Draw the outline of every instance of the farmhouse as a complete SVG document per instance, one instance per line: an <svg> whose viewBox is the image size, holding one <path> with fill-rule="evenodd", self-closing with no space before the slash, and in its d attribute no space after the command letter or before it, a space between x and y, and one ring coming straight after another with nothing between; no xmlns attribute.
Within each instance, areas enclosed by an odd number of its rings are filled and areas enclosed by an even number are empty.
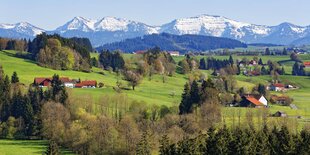
<svg viewBox="0 0 310 155"><path fill-rule="evenodd" d="M49 78L40 77L36 78L35 77L34 82L35 84L41 87L46 87L51 85L52 79L53 78ZM62 83L63 83L65 87L74 88L74 82L67 77L61 77L59 78Z"/></svg>
<svg viewBox="0 0 310 155"><path fill-rule="evenodd" d="M97 86L97 81L93 80L90 80L86 81L81 81L80 83L76 83L75 86L75 88L96 88Z"/></svg>
<svg viewBox="0 0 310 155"><path fill-rule="evenodd" d="M292 103L292 99L290 97L286 96L282 96L272 95L270 99L271 102L275 104L286 105L288 106L289 105Z"/></svg>
<svg viewBox="0 0 310 155"><path fill-rule="evenodd" d="M168 53L172 56L180 56L179 52L177 51L168 51Z"/></svg>
<svg viewBox="0 0 310 155"><path fill-rule="evenodd" d="M93 80L80 81L72 80L71 80L67 77L59 77L60 81L62 82L65 87L70 88L96 88L97 86L97 81ZM41 78L36 78L34 79L34 83L41 87L47 87L51 85L52 79L53 78L45 78L39 77Z"/></svg>
<svg viewBox="0 0 310 155"><path fill-rule="evenodd" d="M268 106L268 102L266 98L262 95L255 95L247 94L242 97L242 101L240 102L240 106L243 107L248 107L263 108Z"/></svg>
<svg viewBox="0 0 310 155"><path fill-rule="evenodd" d="M277 84L272 84L269 88L269 90L274 91L284 91L285 89L285 85L281 83L275 83Z"/></svg>
<svg viewBox="0 0 310 155"><path fill-rule="evenodd" d="M306 68L310 68L310 62L304 62L305 69Z"/></svg>

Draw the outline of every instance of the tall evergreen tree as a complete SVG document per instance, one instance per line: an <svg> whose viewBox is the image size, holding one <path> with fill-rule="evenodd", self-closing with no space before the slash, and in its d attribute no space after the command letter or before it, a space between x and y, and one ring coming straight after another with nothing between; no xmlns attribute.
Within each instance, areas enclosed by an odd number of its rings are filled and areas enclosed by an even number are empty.
<svg viewBox="0 0 310 155"><path fill-rule="evenodd" d="M180 104L179 107L179 114L186 114L191 112L190 94L190 87L188 83L187 82L184 86L184 90L182 95L182 99Z"/></svg>
<svg viewBox="0 0 310 155"><path fill-rule="evenodd" d="M12 76L11 79L11 83L18 83L19 82L19 78L16 72L14 71Z"/></svg>
<svg viewBox="0 0 310 155"><path fill-rule="evenodd" d="M234 61L232 55L231 54L229 58L229 62L232 66L234 63Z"/></svg>
<svg viewBox="0 0 310 155"><path fill-rule="evenodd" d="M206 69L207 69L206 61L205 58L201 58L200 61L199 69L205 70Z"/></svg>
<svg viewBox="0 0 310 155"><path fill-rule="evenodd" d="M46 152L45 150L45 155L60 155L61 154L58 144L54 141L49 141L49 143Z"/></svg>
<svg viewBox="0 0 310 155"><path fill-rule="evenodd" d="M258 62L259 65L263 65L263 62L261 58L260 58Z"/></svg>
<svg viewBox="0 0 310 155"><path fill-rule="evenodd" d="M149 136L147 131L145 131L142 135L142 136L139 143L137 145L136 154L139 155L150 155L151 153L151 147L149 143Z"/></svg>
<svg viewBox="0 0 310 155"><path fill-rule="evenodd" d="M194 104L198 105L200 101L199 91L199 87L197 82L198 81L194 80L191 85L190 96L190 101L193 105Z"/></svg>
<svg viewBox="0 0 310 155"><path fill-rule="evenodd" d="M163 135L161 140L160 141L160 149L159 147L160 151L159 150L160 154L161 155L173 155L170 153L174 152L170 150L170 142L168 137L165 133L165 135Z"/></svg>
<svg viewBox="0 0 310 155"><path fill-rule="evenodd" d="M266 96L266 88L263 84L259 83L258 87L258 91L260 95L262 95Z"/></svg>

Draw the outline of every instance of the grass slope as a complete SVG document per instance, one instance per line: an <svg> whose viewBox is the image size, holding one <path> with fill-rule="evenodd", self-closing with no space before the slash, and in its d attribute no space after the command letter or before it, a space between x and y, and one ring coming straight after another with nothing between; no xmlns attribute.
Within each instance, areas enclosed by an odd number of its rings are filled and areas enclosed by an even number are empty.
<svg viewBox="0 0 310 155"><path fill-rule="evenodd" d="M15 51L2 51L0 54L0 63L4 68L6 74L11 76L14 71L18 73L21 82L27 85L33 82L34 77L49 77L54 74L58 74L61 76L66 76L72 78L80 78L81 80L92 79L105 83L105 87L100 89L71 89L73 95L80 96L87 95L91 97L95 103L100 102L100 97L106 95L111 95L116 94L112 87L116 85L117 78L116 74L105 71L94 67L91 73L87 73L72 71L61 71L40 67L31 61L15 57L14 55ZM141 101L153 105L165 105L170 106L179 104L181 99L181 95L183 91L183 87L187 79L186 75L177 74L172 77L167 77L166 83L162 83L162 76L156 74L150 81L147 76L143 80L141 84L137 87L135 91L129 90L124 90L123 94L127 95L131 100ZM308 116L310 104L310 88L309 77L298 77L287 75L285 76L281 76L282 81L290 82L301 87L301 89L284 93L294 98L294 102L300 109L296 111L291 110L287 107L277 106L270 108L271 111L282 110L288 112L289 115L296 115L296 113L301 115ZM266 84L271 79L270 76L248 77L241 75L236 77L238 87L244 87L248 90L251 90L256 84L261 83ZM261 56L261 57L265 63L269 60L278 61L288 60L290 56ZM219 59L228 59L228 56L214 56ZM133 55L125 54L125 59L131 59ZM174 57L177 62L185 57ZM242 59L244 56L234 56L234 59ZM94 53L91 57L98 57L98 53ZM287 68L291 68L290 64L285 64ZM254 56L246 56L249 60ZM210 75L209 71L202 71L205 73ZM127 81L123 81L124 85L126 85ZM174 97L170 96L174 93ZM101 71L104 75L100 74Z"/></svg>

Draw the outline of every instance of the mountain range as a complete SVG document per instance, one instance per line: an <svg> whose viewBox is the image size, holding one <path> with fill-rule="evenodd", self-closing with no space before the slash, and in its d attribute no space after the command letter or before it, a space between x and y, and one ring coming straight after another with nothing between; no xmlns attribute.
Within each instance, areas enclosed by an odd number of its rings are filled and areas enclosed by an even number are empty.
<svg viewBox="0 0 310 155"><path fill-rule="evenodd" d="M81 17L76 17L63 25L51 31L47 31L25 22L14 24L0 24L0 37L21 38L33 38L38 34L43 32L50 33L57 33L64 37L82 37L89 38L94 47L131 38L139 37L150 34L168 33L176 35L182 35L186 34L222 37L238 40L247 43L267 43L288 45L293 44L297 45L304 44L310 44L310 26L300 26L289 23L284 23L274 26L259 25L236 21L222 16L202 15L199 16L174 20L169 23L159 26L151 26L144 23L130 20L112 17L105 17L98 20L88 19Z"/></svg>

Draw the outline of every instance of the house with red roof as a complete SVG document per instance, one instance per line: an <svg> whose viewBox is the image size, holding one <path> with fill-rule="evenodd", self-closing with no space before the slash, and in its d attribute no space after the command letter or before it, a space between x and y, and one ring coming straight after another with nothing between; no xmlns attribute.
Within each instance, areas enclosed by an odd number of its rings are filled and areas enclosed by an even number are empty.
<svg viewBox="0 0 310 155"><path fill-rule="evenodd" d="M41 77L37 77L34 79L34 83L41 87L47 87L51 85L52 79L52 78ZM74 88L74 82L67 77L61 77L59 78L62 83L63 83L65 87Z"/></svg>
<svg viewBox="0 0 310 155"><path fill-rule="evenodd" d="M269 88L269 90L274 91L284 91L285 89L285 85L281 83L275 83L277 84L272 84Z"/></svg>
<svg viewBox="0 0 310 155"><path fill-rule="evenodd" d="M76 83L75 86L75 88L96 88L97 86L97 81L93 80L88 80L84 81L79 82L81 83Z"/></svg>
<svg viewBox="0 0 310 155"><path fill-rule="evenodd" d="M306 68L310 68L310 62L305 62L303 63Z"/></svg>
<svg viewBox="0 0 310 155"><path fill-rule="evenodd" d="M262 95L258 95L249 94L242 96L242 100L239 105L241 106L239 107L248 107L261 108L268 107L268 102L266 98Z"/></svg>

